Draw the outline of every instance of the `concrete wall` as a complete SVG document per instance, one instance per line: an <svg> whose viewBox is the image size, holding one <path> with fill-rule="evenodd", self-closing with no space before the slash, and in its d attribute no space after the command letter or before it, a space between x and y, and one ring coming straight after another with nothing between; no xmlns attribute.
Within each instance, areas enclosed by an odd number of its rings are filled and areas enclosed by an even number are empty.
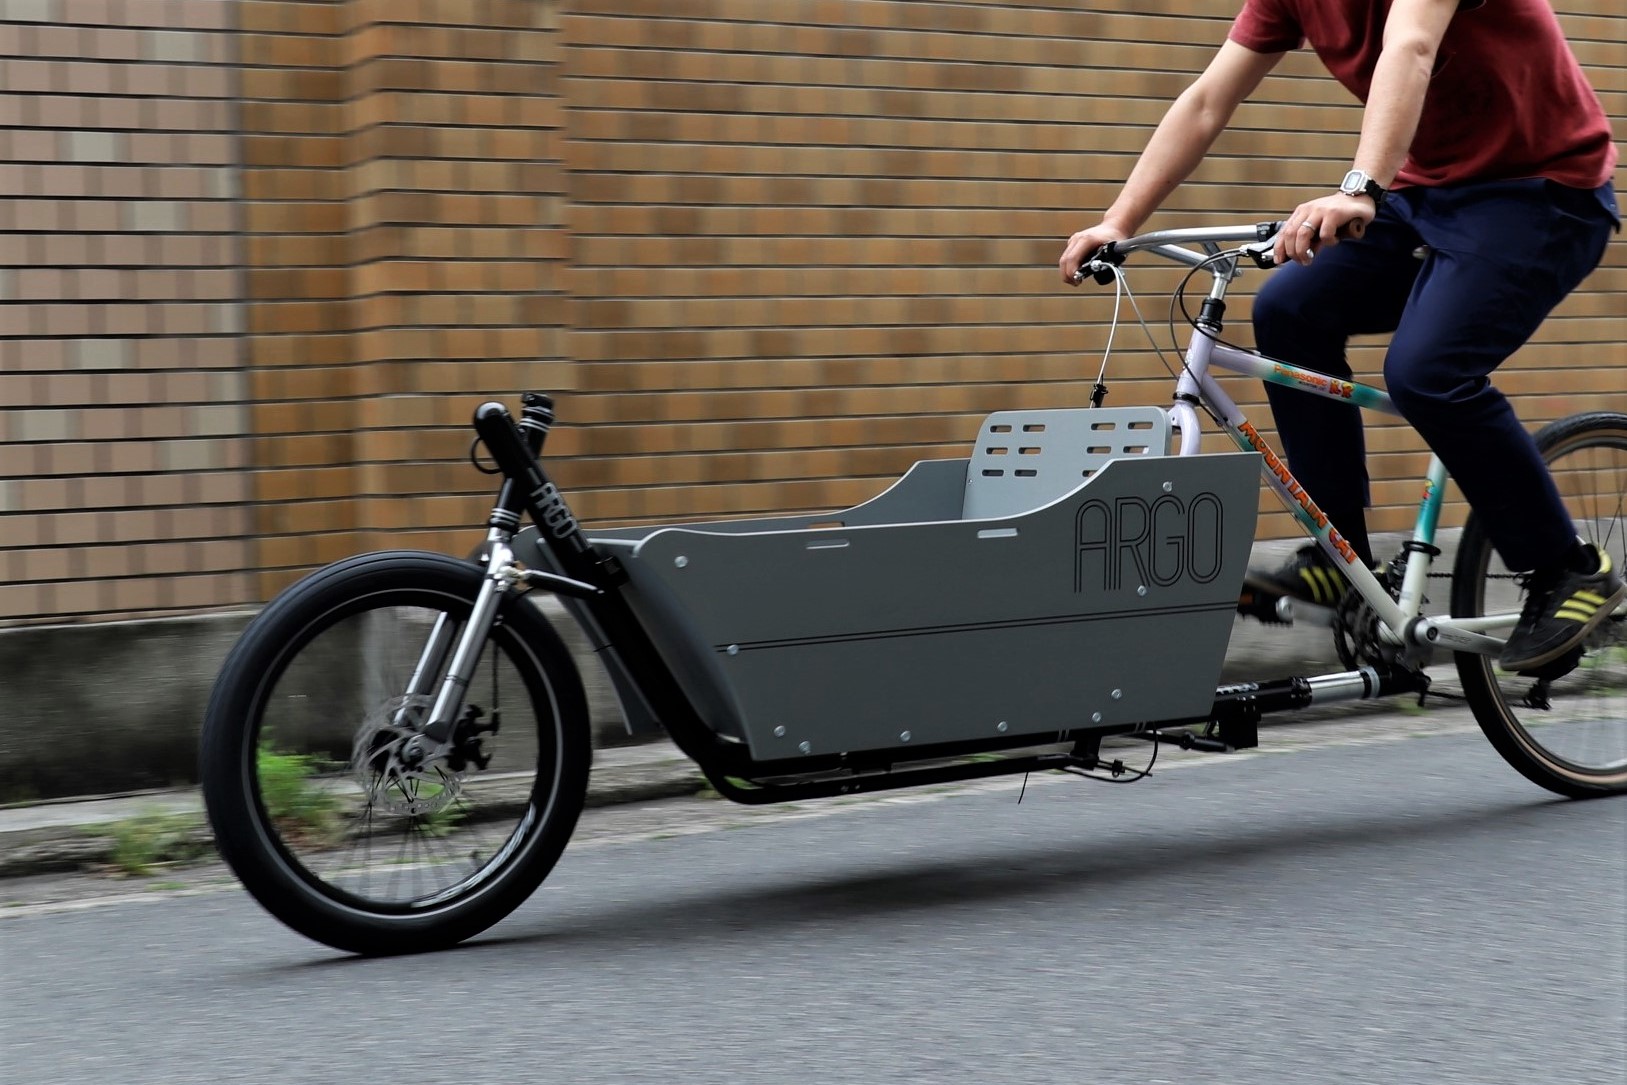
<svg viewBox="0 0 1627 1085"><path fill-rule="evenodd" d="M0 629L0 785L0 804L194 784L198 736L209 694L222 662L252 615L246 611L165 619ZM588 694L596 746L629 741L610 683L581 632L550 599L542 604L572 652Z"/></svg>

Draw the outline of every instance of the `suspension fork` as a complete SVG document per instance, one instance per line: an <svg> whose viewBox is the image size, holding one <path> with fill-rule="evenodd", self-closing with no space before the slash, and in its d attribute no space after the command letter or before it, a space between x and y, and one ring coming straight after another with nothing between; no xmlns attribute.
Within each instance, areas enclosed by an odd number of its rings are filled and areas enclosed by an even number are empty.
<svg viewBox="0 0 1627 1085"><path fill-rule="evenodd" d="M412 709L418 698L430 696L453 643L456 627L455 621L443 611L437 615L432 629L404 692L405 696L403 703L396 713L393 722L398 727L411 727L413 722L411 716Z"/></svg>
<svg viewBox="0 0 1627 1085"><path fill-rule="evenodd" d="M502 598L519 580L510 543L519 528L527 497L513 477L506 474L499 495L487 521L486 568L469 617L454 645L454 625L447 614L440 614L416 665L407 693L408 697L428 695L441 677L427 725L409 747L426 756L433 752L425 744L445 745L452 737L475 669L497 617ZM522 417L517 429L534 462L540 453L554 418L551 399L534 393L525 395ZM442 665L449 649L452 653L451 662L442 674Z"/></svg>

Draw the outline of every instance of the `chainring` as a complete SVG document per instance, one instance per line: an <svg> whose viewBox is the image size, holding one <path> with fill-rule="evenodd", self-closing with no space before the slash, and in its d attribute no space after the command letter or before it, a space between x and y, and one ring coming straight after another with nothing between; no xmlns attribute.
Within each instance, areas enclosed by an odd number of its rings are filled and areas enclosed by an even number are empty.
<svg viewBox="0 0 1627 1085"><path fill-rule="evenodd" d="M1351 587L1336 606L1332 630L1336 650L1342 665L1349 669L1365 666L1400 666L1410 670L1425 664L1430 653L1427 649L1392 644L1382 638L1380 632L1382 622L1378 614L1360 593ZM1392 562L1379 577L1392 599L1399 599L1405 568L1404 562Z"/></svg>

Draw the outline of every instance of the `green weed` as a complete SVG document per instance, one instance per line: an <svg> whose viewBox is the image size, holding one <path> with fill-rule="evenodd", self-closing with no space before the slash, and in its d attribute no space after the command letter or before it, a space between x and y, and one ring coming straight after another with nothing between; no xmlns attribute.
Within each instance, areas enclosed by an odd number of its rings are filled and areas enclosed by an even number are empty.
<svg viewBox="0 0 1627 1085"><path fill-rule="evenodd" d="M197 815L152 812L115 822L110 829L113 845L110 860L115 867L126 874L147 875L158 865L197 859L209 852L208 834L201 817Z"/></svg>
<svg viewBox="0 0 1627 1085"><path fill-rule="evenodd" d="M285 833L322 842L336 838L340 832L340 801L312 780L327 763L314 756L276 753L263 747L258 751L257 764L261 798L267 813Z"/></svg>

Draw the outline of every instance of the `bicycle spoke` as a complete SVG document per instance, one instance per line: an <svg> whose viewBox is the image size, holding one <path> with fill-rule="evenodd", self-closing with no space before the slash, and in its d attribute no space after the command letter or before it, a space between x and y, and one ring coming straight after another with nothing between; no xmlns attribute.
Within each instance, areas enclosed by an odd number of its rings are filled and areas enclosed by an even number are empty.
<svg viewBox="0 0 1627 1085"><path fill-rule="evenodd" d="M440 896L483 870L518 826L505 807L488 809L480 791L469 788L489 773L506 783L491 794L500 803L504 794L529 794L536 771L535 721L519 718L504 722L502 736L482 735L480 749L493 759L485 773L467 762L456 772L444 758L413 767L398 760L413 718L398 709L423 661L437 614L416 608L391 607L367 611L328 630L281 676L268 701L259 748L287 772L327 766L303 779L261 785L267 791L294 789L310 824L289 823L281 845L310 876L341 893L397 907ZM465 703L495 708L505 700L500 687L522 684L504 654L487 644Z"/></svg>

